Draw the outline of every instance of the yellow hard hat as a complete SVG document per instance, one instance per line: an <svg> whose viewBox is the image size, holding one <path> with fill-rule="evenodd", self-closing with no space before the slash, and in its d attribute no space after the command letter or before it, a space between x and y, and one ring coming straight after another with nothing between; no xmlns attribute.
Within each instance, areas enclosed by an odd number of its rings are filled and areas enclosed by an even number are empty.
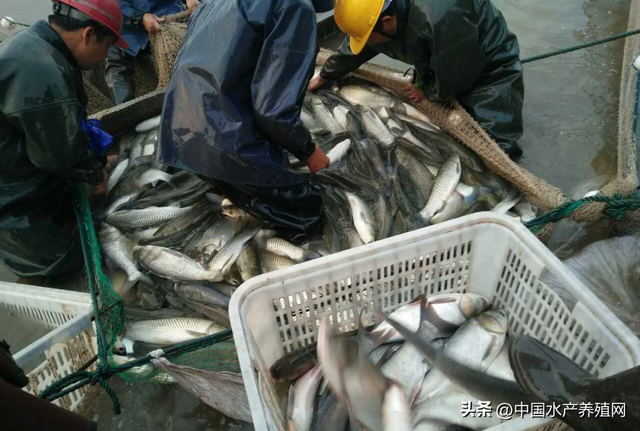
<svg viewBox="0 0 640 431"><path fill-rule="evenodd" d="M356 55L360 53L366 44L375 26L385 4L385 0L337 0L334 13L335 21L339 29L350 36L350 47L352 52Z"/></svg>

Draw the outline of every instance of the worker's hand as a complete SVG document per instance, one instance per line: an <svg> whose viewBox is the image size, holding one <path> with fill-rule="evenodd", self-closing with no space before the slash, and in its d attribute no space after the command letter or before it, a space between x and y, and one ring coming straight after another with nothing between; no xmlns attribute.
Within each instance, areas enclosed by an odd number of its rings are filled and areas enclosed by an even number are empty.
<svg viewBox="0 0 640 431"><path fill-rule="evenodd" d="M409 85L405 85L403 89L407 95L413 102L417 103L425 99L424 91L422 90L416 90L413 86Z"/></svg>
<svg viewBox="0 0 640 431"><path fill-rule="evenodd" d="M330 165L330 160L326 155L320 148L316 148L313 154L308 158L306 162L309 169L312 174L326 168Z"/></svg>
<svg viewBox="0 0 640 431"><path fill-rule="evenodd" d="M311 92L314 92L323 87L328 81L328 80L322 77L319 74L311 80L308 86L308 90Z"/></svg>
<svg viewBox="0 0 640 431"><path fill-rule="evenodd" d="M117 163L119 158L119 155L110 155L108 156L107 157L107 163L105 167L105 172L110 173L113 169Z"/></svg>
<svg viewBox="0 0 640 431"><path fill-rule="evenodd" d="M103 180L100 184L96 186L92 184L85 183L84 185L85 193L88 198L93 198L92 197L105 194L107 189L108 175L106 168L103 172Z"/></svg>
<svg viewBox="0 0 640 431"><path fill-rule="evenodd" d="M193 12L200 4L200 1L198 0L187 0L186 4L187 4L188 9Z"/></svg>
<svg viewBox="0 0 640 431"><path fill-rule="evenodd" d="M148 33L153 34L161 31L160 24L162 22L164 22L164 18L159 17L154 14L148 13L143 15L142 22L144 27Z"/></svg>

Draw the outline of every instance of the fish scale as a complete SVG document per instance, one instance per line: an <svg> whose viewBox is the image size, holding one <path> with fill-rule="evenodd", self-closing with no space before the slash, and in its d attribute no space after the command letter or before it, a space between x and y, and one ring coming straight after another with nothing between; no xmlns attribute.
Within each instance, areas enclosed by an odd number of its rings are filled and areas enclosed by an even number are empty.
<svg viewBox="0 0 640 431"><path fill-rule="evenodd" d="M156 320L140 321L129 324L125 332L125 337L132 340L149 343L169 345L191 340L224 331L226 328L209 320L196 318L170 318Z"/></svg>
<svg viewBox="0 0 640 431"><path fill-rule="evenodd" d="M214 281L221 281L227 273L228 273L240 254L244 249L248 241L252 239L260 229L260 227L256 227L241 232L228 242L228 244L221 249L210 262L208 266L209 271L216 275Z"/></svg>
<svg viewBox="0 0 640 431"><path fill-rule="evenodd" d="M354 224L358 233L365 244L375 241L376 233L376 222L374 214L364 200L354 193L345 192L345 195L348 201Z"/></svg>
<svg viewBox="0 0 640 431"><path fill-rule="evenodd" d="M398 159L398 162L402 164L406 168L409 175L415 184L417 189L421 192L424 199L428 200L434 185L434 177L426 166L421 163L409 153L400 147L396 147L395 154Z"/></svg>
<svg viewBox="0 0 640 431"><path fill-rule="evenodd" d="M360 107L360 114L366 131L370 137L379 143L385 148L390 146L394 142L395 138L393 134L389 130L375 113L373 110L367 107Z"/></svg>
<svg viewBox="0 0 640 431"><path fill-rule="evenodd" d="M247 246L239 256L236 262L237 265L243 280L245 282L254 277L258 276L260 272L258 256L255 246L252 244L248 244Z"/></svg>
<svg viewBox="0 0 640 431"><path fill-rule="evenodd" d="M134 249L134 255L139 262L146 268L158 276L180 281L217 281L217 274L210 272L205 269L198 263L187 256L174 250L163 247L155 246L136 246Z"/></svg>
<svg viewBox="0 0 640 431"><path fill-rule="evenodd" d="M312 105L313 113L318 121L322 125L334 135L347 131L340 126L326 106L324 104L321 99L317 98L312 98Z"/></svg>
<svg viewBox="0 0 640 431"><path fill-rule="evenodd" d="M344 85L337 92L348 101L355 105L364 105L372 108L379 107L392 107L395 102L395 98L392 94L384 92L384 90L377 92L365 87L356 85Z"/></svg>
<svg viewBox="0 0 640 431"><path fill-rule="evenodd" d="M106 222L121 229L138 229L156 226L160 225L174 219L191 211L192 207L183 208L169 207L148 207L147 209L139 210L131 210L115 212L106 217Z"/></svg>

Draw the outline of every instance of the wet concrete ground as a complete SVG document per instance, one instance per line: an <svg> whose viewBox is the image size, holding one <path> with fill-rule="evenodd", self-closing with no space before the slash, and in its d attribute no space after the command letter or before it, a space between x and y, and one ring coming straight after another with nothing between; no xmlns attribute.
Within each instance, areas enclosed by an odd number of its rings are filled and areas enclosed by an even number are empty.
<svg viewBox="0 0 640 431"><path fill-rule="evenodd" d="M595 176L616 174L617 117L621 63L624 40L605 45L525 65L525 133L521 142L525 152L522 163L529 170L569 193L581 182ZM630 0L493 0L505 15L512 31L518 35L523 58L626 31ZM82 413L99 421L100 430L147 430L214 431L230 429L249 430L251 426L234 424L189 394L176 387L151 384L127 384L116 377L112 381L124 407L122 416L112 417L110 399L98 389ZM3 0L0 6L0 16L9 15L19 22L32 23L47 16L52 8L49 0ZM10 337L16 349L25 346L39 336L38 329L4 313L0 313L0 338ZM0 280L15 281L15 277L0 265ZM393 61L377 57L376 62L404 67ZM336 37L327 45L335 47L341 38Z"/></svg>

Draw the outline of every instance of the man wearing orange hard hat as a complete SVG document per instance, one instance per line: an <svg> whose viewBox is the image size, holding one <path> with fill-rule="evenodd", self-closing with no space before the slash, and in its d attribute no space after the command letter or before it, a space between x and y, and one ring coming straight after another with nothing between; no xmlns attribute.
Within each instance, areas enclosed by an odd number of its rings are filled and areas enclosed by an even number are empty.
<svg viewBox="0 0 640 431"><path fill-rule="evenodd" d="M59 0L53 2L53 14L5 42L0 48L0 262L21 278L57 278L70 276L82 270L83 258L79 244L74 236L75 226L69 186L72 182L92 184L98 186L94 191L98 193L105 191L108 161L103 155L113 139L103 132L94 120L88 120L85 113L88 100L80 71L90 69L105 61L109 48L113 45L128 47L120 34L123 22L121 10L116 0Z"/></svg>
<svg viewBox="0 0 640 431"><path fill-rule="evenodd" d="M456 99L495 140L509 156L518 157L523 153L517 143L523 132L522 112L524 93L523 76L517 37L509 31L502 13L488 0L337 0L334 13L336 24L348 36L337 53L329 58L319 74L309 84L309 91L315 91L331 80L340 79L380 53L415 66L414 84L405 87L405 92L415 103L426 98L433 101L444 101Z"/></svg>

